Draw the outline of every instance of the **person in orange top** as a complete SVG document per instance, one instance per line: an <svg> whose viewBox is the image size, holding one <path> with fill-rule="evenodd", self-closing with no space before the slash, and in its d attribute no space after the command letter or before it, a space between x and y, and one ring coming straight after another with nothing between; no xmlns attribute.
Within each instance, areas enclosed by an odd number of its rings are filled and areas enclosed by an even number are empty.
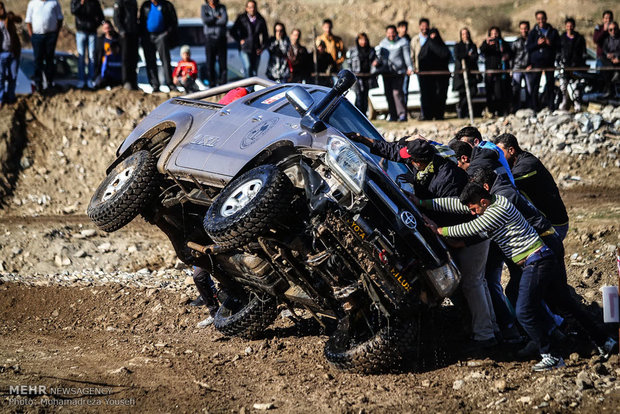
<svg viewBox="0 0 620 414"><path fill-rule="evenodd" d="M340 68L345 59L345 55L344 44L341 38L337 36L332 33L333 24L330 19L324 19L322 27L324 33L316 38L316 45L317 47L322 40L325 44L326 50L331 56L336 64L336 73Z"/></svg>
<svg viewBox="0 0 620 414"><path fill-rule="evenodd" d="M177 65L173 73L173 82L175 86L182 86L186 92L193 92L198 90L196 83L198 72L197 63L191 59L190 47L186 45L181 47L181 60Z"/></svg>

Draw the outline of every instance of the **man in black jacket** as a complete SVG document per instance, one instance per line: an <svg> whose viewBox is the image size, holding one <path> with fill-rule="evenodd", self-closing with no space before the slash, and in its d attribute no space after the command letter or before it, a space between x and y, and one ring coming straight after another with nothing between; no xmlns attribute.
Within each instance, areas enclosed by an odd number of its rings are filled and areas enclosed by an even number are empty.
<svg viewBox="0 0 620 414"><path fill-rule="evenodd" d="M256 1L250 0L246 4L245 12L238 15L231 32L232 36L240 43L240 55L246 76L256 76L261 54L266 45L268 38L268 33L265 19L262 16L258 11Z"/></svg>
<svg viewBox="0 0 620 414"><path fill-rule="evenodd" d="M227 48L226 29L228 18L226 7L217 0L207 0L205 5L201 6L201 18L204 25L206 61L207 67L207 78L210 87L221 85L227 83ZM216 59L219 64L219 77L216 77Z"/></svg>
<svg viewBox="0 0 620 414"><path fill-rule="evenodd" d="M416 194L412 197L415 203L418 199L427 199L447 197L458 197L468 181L467 173L448 158L442 157L430 142L423 139L403 140L396 142L373 140L355 133L346 134L351 139L369 146L371 152L390 160L408 164L415 170L413 184ZM473 240L467 245L451 248L453 255L462 275L461 287L471 313L473 338L470 350L474 351L498 345L495 336L496 324L490 295L485 279L485 265L489 247L489 240ZM448 226L464 222L461 216L430 211L424 212L434 221Z"/></svg>
<svg viewBox="0 0 620 414"><path fill-rule="evenodd" d="M512 54L512 68L522 70L527 69L531 66L529 60L529 54L526 45L530 29L530 25L528 21L520 21L519 26L520 36L511 44ZM530 78L526 76L526 72L520 72L514 71L512 79L513 113L531 103L531 91ZM521 96L522 84L525 80L525 103L522 103Z"/></svg>
<svg viewBox="0 0 620 414"><path fill-rule="evenodd" d="M586 55L586 43L585 39L579 32L575 31L575 20L569 16L565 21L565 27L566 31L561 35L560 42L560 56L561 62L564 67L586 67L585 59ZM560 89L562 93L562 101L558 109L565 110L569 109L570 99L568 95L568 85L573 78L573 72L562 72L560 79ZM576 111L580 110L581 106L580 102L581 98L579 88L574 88L575 93L573 97Z"/></svg>
<svg viewBox="0 0 620 414"><path fill-rule="evenodd" d="M547 16L545 11L540 10L535 13L537 24L529 34L527 42L527 47L531 64L533 68L554 68L555 64L555 58L560 45L560 38L557 30L547 23ZM528 73L532 89L531 94L532 99L530 107L536 111L540 109L539 105L543 103L538 95L539 88L542 72ZM544 95L546 100L546 105L553 111L553 102L554 70L544 71L546 82Z"/></svg>
<svg viewBox="0 0 620 414"><path fill-rule="evenodd" d="M160 87L160 81L158 76L158 72L156 54L159 55L162 65L166 84L171 90L175 89L172 77L170 50L176 42L176 38L178 26L178 20L174 6L167 0L147 0L141 6L140 11L139 24L147 71L149 82L152 87L154 92L158 92Z"/></svg>
<svg viewBox="0 0 620 414"><path fill-rule="evenodd" d="M532 202L536 208L542 212L550 221L562 240L567 235L569 221L565 205L562 200L557 186L552 176L539 159L530 153L521 149L515 136L511 134L502 134L495 138L496 145L503 151L512 171L516 185L520 192Z"/></svg>
<svg viewBox="0 0 620 414"><path fill-rule="evenodd" d="M124 88L130 90L137 90L137 73L136 71L138 59L138 10L136 0L116 0L114 4L114 23L120 35L120 40L122 64L122 79Z"/></svg>
<svg viewBox="0 0 620 414"><path fill-rule="evenodd" d="M71 0L71 13L75 16L76 22L76 40L78 55L78 74L79 80L78 87L83 88L86 86L93 87L96 78L95 69L95 56L96 38L97 30L104 19L103 12L99 0ZM85 69L86 51L88 52L88 76L87 78Z"/></svg>

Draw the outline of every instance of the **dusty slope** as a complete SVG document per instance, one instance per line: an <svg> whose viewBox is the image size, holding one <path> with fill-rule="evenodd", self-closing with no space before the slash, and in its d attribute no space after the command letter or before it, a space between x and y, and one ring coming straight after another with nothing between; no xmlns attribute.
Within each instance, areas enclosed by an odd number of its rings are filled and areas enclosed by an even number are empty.
<svg viewBox="0 0 620 414"><path fill-rule="evenodd" d="M577 0L549 0L543 1L515 0L419 0L415 1L403 0L382 1L368 0L264 0L258 2L260 12L266 17L270 32L274 21L282 21L290 30L294 27L298 27L303 31L306 42L310 41L313 27L320 31L321 19L332 18L335 24L335 32L345 38L347 45L352 45L355 34L361 31L368 32L372 44L376 44L383 37L385 26L403 19L409 20L414 33L419 18L423 16L430 18L433 25L437 26L443 34L444 39L453 40L457 38L459 27L468 26L472 29L474 37L477 41L482 41L490 25L500 25L506 33L518 33L518 22L523 19L534 22L534 12L541 8L547 10L550 23L557 27L563 27L563 19L567 16L573 16L577 21L577 30L590 38L594 25L599 21L602 10L611 9L618 5L612 0L602 0L594 2L584 2ZM180 17L198 17L203 0L172 0ZM246 0L229 0L221 2L228 7L229 19L233 19L242 11ZM25 14L27 0L5 0L6 8ZM69 0L60 0L66 15L66 25L69 31L75 31L74 18L70 15ZM71 41L62 41L63 46L72 51L73 47ZM102 4L109 6L113 5L113 0L102 0Z"/></svg>

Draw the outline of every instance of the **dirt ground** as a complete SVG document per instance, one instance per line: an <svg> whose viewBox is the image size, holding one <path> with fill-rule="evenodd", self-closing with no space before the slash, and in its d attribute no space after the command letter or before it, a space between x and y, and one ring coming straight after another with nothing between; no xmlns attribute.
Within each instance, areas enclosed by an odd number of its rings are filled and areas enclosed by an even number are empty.
<svg viewBox="0 0 620 414"><path fill-rule="evenodd" d="M567 368L544 374L530 372L532 361L516 361L513 348L503 347L485 354L464 352L462 321L452 305L422 316L420 342L403 373L368 376L341 373L329 367L322 354L327 335L308 317L299 325L281 316L257 341L225 338L212 327L198 329L195 324L205 317L205 310L187 305L196 295L185 267L178 263L165 236L138 219L117 233L107 234L96 230L84 213L90 197L122 139L140 118L168 96L116 91L74 92L43 99L36 95L0 112L0 148L8 154L0 176L0 201L0 412L90 411L191 412L250 412L268 408L275 412L617 412L620 402L620 369L617 356L602 362L588 342L572 334L562 348ZM562 189L572 223L566 243L566 260L570 282L593 315L600 315L600 286L618 284L613 248L620 243L620 169L595 167L605 153L578 160L584 183ZM541 154L558 174L571 166L572 159L556 154ZM46 386L46 391L17 396L11 386ZM431 126L445 134L455 126L448 120ZM579 330L569 321L568 331ZM612 334L617 325L607 327Z"/></svg>

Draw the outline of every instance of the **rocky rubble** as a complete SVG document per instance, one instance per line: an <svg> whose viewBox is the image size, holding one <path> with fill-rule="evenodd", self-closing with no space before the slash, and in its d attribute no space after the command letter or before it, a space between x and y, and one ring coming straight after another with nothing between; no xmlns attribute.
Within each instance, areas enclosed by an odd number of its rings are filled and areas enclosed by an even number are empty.
<svg viewBox="0 0 620 414"><path fill-rule="evenodd" d="M596 111L575 113L559 110L552 112L546 109L537 114L529 109L518 110L516 114L500 118L485 120L476 125L485 139L490 140L501 133L513 133L517 138L522 148L531 152L541 158L561 186L566 187L579 183L588 185L601 184L600 179L620 173L620 107L606 106ZM452 125L448 128L422 124L420 127L412 127L401 130L382 130L387 140L393 140L408 135L421 134L429 138L442 142L447 143L462 126Z"/></svg>

